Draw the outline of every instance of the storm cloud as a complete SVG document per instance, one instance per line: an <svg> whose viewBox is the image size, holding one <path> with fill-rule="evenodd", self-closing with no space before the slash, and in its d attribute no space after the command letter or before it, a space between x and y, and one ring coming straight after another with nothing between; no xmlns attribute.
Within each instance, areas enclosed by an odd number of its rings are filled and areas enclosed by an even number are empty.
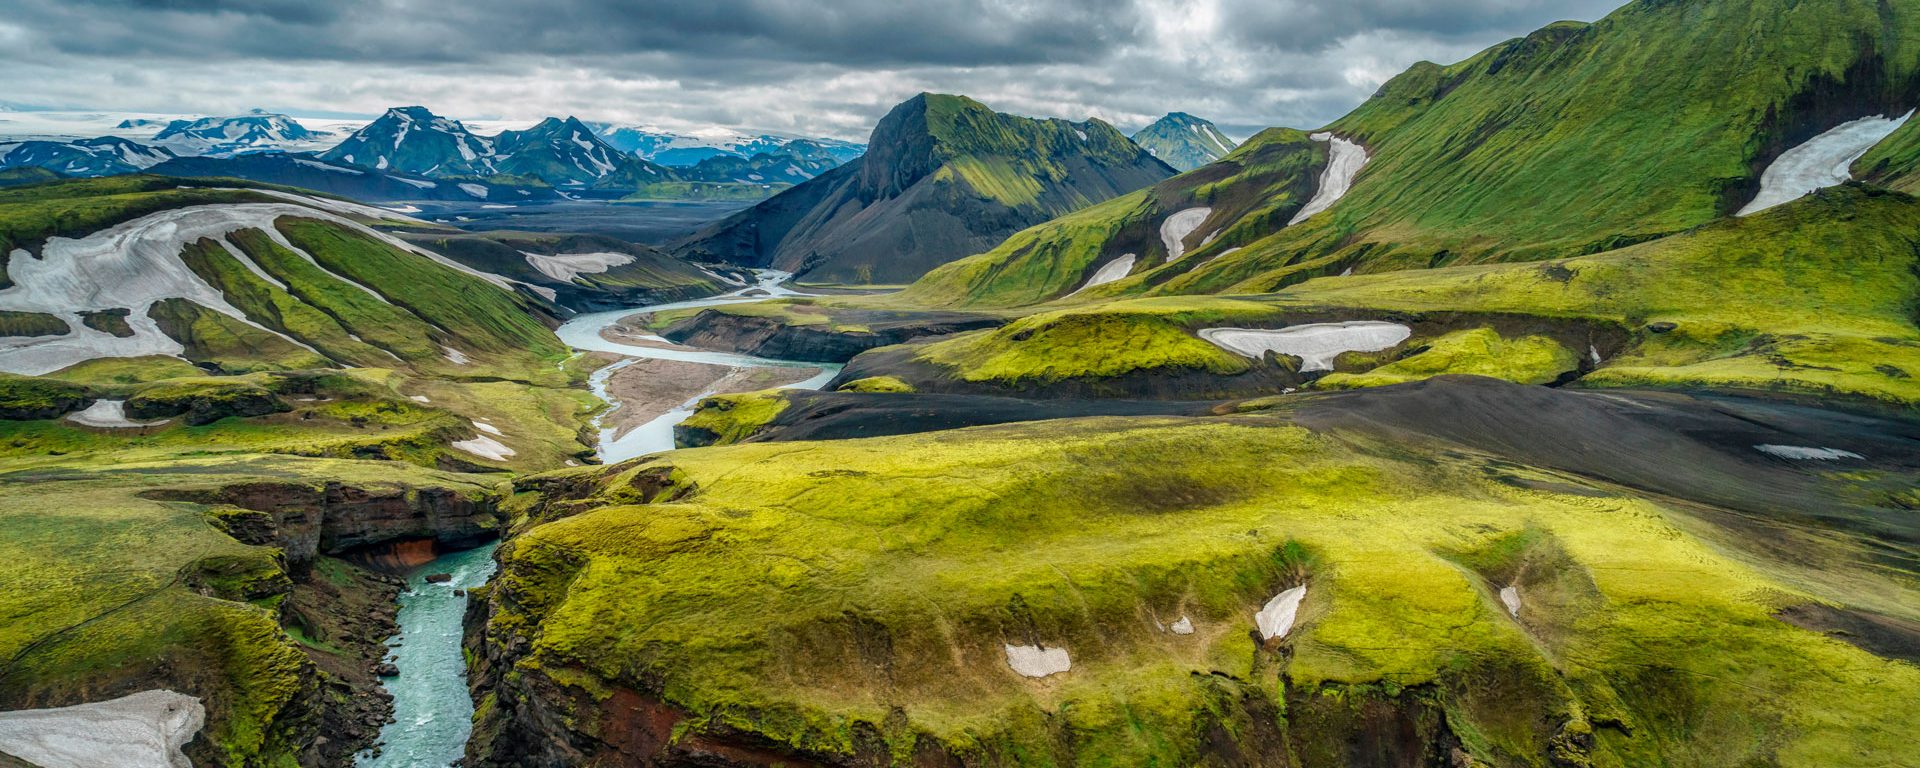
<svg viewBox="0 0 1920 768"><path fill-rule="evenodd" d="M921 90L966 93L1004 111L1076 118L1096 116L1130 129L1174 109L1209 117L1239 136L1269 125L1317 127L1358 104L1385 79L1417 60L1452 61L1557 19L1598 19L1620 0L839 0L705 0L698 2L560 0L532 3L503 0L11 0L0 22L0 99L35 106L161 112L227 113L254 108L374 114L389 105L418 103L458 117L528 119L550 114L677 127L719 125L860 138L886 108Z"/></svg>

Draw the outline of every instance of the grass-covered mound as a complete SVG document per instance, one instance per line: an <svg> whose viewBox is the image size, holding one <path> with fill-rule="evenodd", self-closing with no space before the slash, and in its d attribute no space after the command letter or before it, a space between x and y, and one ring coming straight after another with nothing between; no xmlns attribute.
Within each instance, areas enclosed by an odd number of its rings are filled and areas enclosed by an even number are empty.
<svg viewBox="0 0 1920 768"><path fill-rule="evenodd" d="M1277 298L1287 306L1394 312L1464 311L1596 320L1637 328L1635 344L1580 381L1593 386L1710 386L1849 396L1908 406L1920 402L1920 330L1912 310L1920 293L1920 203L1903 194L1842 187L1752 217L1720 221L1693 232L1598 255L1533 264L1469 266L1312 281L1281 292Z"/></svg>
<svg viewBox="0 0 1920 768"><path fill-rule="evenodd" d="M584 390L535 386L512 381L462 382L419 377L400 371L373 369L267 372L238 376L212 376L174 359L96 361L45 377L6 377L4 382L19 406L64 406L65 410L21 412L15 421L0 420L0 464L10 468L78 467L125 461L158 461L189 456L278 454L402 461L425 467L532 470L548 469L591 453L582 428L603 405ZM160 425L123 429L92 428L59 417L97 398L125 400L125 412L135 420L166 420ZM480 435L479 421L499 432L490 436L516 451L505 461L494 461L453 448L451 443Z"/></svg>
<svg viewBox="0 0 1920 768"><path fill-rule="evenodd" d="M703 399L697 406L695 412L674 428L677 444L694 446L725 445L741 442L771 422L790 405L779 389L754 392L720 395Z"/></svg>
<svg viewBox="0 0 1920 768"><path fill-rule="evenodd" d="M504 572L490 589L481 661L482 713L472 753L478 764L509 765L563 754L577 762L641 762L658 757L749 750L766 760L979 765L1420 764L1455 749L1480 765L1882 765L1906 755L1920 670L1772 618L1775 609L1835 596L1734 555L1687 510L1515 462L1340 429L1316 431L1262 415L1212 419L1081 419L855 441L754 444L686 451L607 469L577 470L529 482L531 527L503 548ZM1291 634L1261 643L1253 616L1278 592L1309 587ZM1034 680L1009 668L1007 644L1065 650L1069 670ZM1910 614L1912 581L1869 578ZM1497 594L1517 587L1517 619Z"/></svg>
<svg viewBox="0 0 1920 768"><path fill-rule="evenodd" d="M0 580L9 586L0 597L0 697L0 709L38 708L101 700L141 690L165 687L200 697L209 711L206 727L188 749L197 766L311 766L330 693L313 663L280 625L282 605L293 587L278 548L243 544L209 524L210 506L153 498L240 484L296 484L369 488L434 487L462 494L486 494L486 488L450 475L398 464L263 457L214 457L104 467L99 461L54 469L0 471Z"/></svg>
<svg viewBox="0 0 1920 768"><path fill-rule="evenodd" d="M84 408L93 399L87 387L63 381L34 377L0 374L0 420L28 420L56 418L66 413Z"/></svg>
<svg viewBox="0 0 1920 768"><path fill-rule="evenodd" d="M1326 389L1360 388L1410 382L1447 374L1484 376L1527 384L1546 384L1580 368L1579 356L1550 337L1537 335L1508 340L1489 327L1446 334L1414 350L1412 354L1363 373L1333 373L1314 382L1315 387Z"/></svg>

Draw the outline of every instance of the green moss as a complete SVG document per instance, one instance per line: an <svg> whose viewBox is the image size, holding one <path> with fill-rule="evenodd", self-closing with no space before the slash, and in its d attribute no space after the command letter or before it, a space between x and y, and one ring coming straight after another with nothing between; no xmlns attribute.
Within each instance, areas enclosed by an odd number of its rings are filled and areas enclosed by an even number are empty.
<svg viewBox="0 0 1920 768"><path fill-rule="evenodd" d="M91 399L89 391L84 387L56 380L0 373L0 419L50 419L81 408Z"/></svg>
<svg viewBox="0 0 1920 768"><path fill-rule="evenodd" d="M0 310L0 336L25 337L66 335L72 331L71 327L63 320L53 315L43 313Z"/></svg>
<svg viewBox="0 0 1920 768"><path fill-rule="evenodd" d="M1251 370L1250 361L1196 337L1191 328L1274 317L1272 308L1252 302L1207 298L1166 298L1057 310L1027 316L994 330L963 334L928 344L919 351L918 358L949 368L954 376L970 381L991 381L1005 384L1050 383L1064 380L1108 378L1149 371L1166 373L1199 372L1228 376Z"/></svg>
<svg viewBox="0 0 1920 768"><path fill-rule="evenodd" d="M1920 277L1915 271L1920 204L1904 195L1845 188L1824 192L1749 218L1724 220L1689 233L1607 253L1539 264L1469 266L1311 281L1279 293L1286 306L1379 311L1466 311L1598 320L1640 329L1632 347L1581 381L1596 386L1714 386L1840 395L1899 404L1920 403L1920 379L1900 373L1920 370L1920 333L1912 314L1912 297L1920 294ZM1656 322L1677 326L1664 334L1646 330Z"/></svg>
<svg viewBox="0 0 1920 768"><path fill-rule="evenodd" d="M782 390L763 391L715 396L701 400L693 414L681 423L679 427L707 436L704 445L725 445L743 441L771 422L790 405Z"/></svg>
<svg viewBox="0 0 1920 768"><path fill-rule="evenodd" d="M15 248L37 253L40 244L52 236L76 237L155 212L188 205L235 202L274 202L278 199L245 190L211 188L211 181L135 175L65 181L21 187L0 188L0 253L11 253ZM221 179L218 186L238 186L237 180Z"/></svg>
<svg viewBox="0 0 1920 768"><path fill-rule="evenodd" d="M1530 336L1511 340L1505 339L1490 328L1450 333L1433 340L1414 354L1360 374L1333 373L1317 381L1315 387L1330 389L1351 389L1409 382L1447 374L1487 376L1525 384L1546 384L1579 367L1579 359L1574 353L1552 339L1544 336Z"/></svg>
<svg viewBox="0 0 1920 768"><path fill-rule="evenodd" d="M82 362L48 374L44 378L89 386L122 394L139 385L167 379L204 376L206 371L176 357L149 356L133 358L101 358Z"/></svg>
<svg viewBox="0 0 1920 768"><path fill-rule="evenodd" d="M911 393L917 391L912 385L895 377L889 376L874 376L851 381L838 387L836 391L849 392L880 393Z"/></svg>
<svg viewBox="0 0 1920 768"><path fill-rule="evenodd" d="M531 642L521 671L639 689L689 713L682 730L741 732L800 749L845 756L865 722L895 751L922 739L1009 764L1201 764L1211 723L1281 710L1300 750L1318 742L1308 724L1426 700L1442 707L1477 759L1490 764L1535 764L1593 711L1605 722L1630 722L1633 736L1601 729L1592 748L1594 764L1648 764L1707 752L1811 767L1904 753L1920 671L1775 620L1769 614L1795 588L1695 537L1680 511L1592 487L1550 492L1501 481L1500 462L1431 453L1354 434L1320 435L1264 416L1221 419L1082 419L851 441L749 444L678 452L665 458L694 491L670 503L615 502L530 529L506 548L490 631ZM1252 616L1273 593L1303 582L1311 587L1293 633L1272 652L1251 640ZM1037 642L1071 652L1072 672L1034 682L1007 670L1001 644ZM1521 623L1506 616L1494 578L1519 582L1526 605ZM605 489L625 488L658 463L603 469ZM1191 636L1163 629L1182 615L1196 626ZM1266 694L1220 697L1220 685Z"/></svg>
<svg viewBox="0 0 1920 768"><path fill-rule="evenodd" d="M232 416L259 416L288 410L288 406L277 397L274 392L254 380L224 377L209 377L193 379L174 379L148 385L137 390L126 402L125 409L130 418L143 419L182 417L188 425L201 425Z"/></svg>
<svg viewBox="0 0 1920 768"><path fill-rule="evenodd" d="M164 334L177 341L185 348L181 356L195 362L211 365L230 373L323 367L331 364L326 358L302 348L292 341L186 299L170 298L155 302L147 312Z"/></svg>

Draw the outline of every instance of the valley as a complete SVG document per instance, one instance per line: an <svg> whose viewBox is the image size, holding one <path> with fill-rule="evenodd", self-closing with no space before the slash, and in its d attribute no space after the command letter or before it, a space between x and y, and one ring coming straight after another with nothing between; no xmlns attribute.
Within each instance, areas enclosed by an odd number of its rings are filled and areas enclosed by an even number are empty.
<svg viewBox="0 0 1920 768"><path fill-rule="evenodd" d="M1920 343L1919 2L1634 0L1588 22L1554 22L1446 64L1412 63L1338 117L1236 137L1196 115L1034 117L931 91L870 110L866 141L565 118L465 122L416 106L310 125L276 112L191 117L0 113L36 129L0 144L0 585L0 767L432 768L1202 766L1221 768L1920 767Z"/></svg>

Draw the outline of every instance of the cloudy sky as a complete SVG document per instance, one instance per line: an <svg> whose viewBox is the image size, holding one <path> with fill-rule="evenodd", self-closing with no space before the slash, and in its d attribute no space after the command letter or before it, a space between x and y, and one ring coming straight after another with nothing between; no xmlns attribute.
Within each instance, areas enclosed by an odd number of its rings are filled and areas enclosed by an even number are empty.
<svg viewBox="0 0 1920 768"><path fill-rule="evenodd" d="M550 114L678 128L715 125L860 139L886 108L920 91L965 93L1010 113L1076 118L1098 116L1130 130L1174 109L1208 117L1239 137L1269 125L1317 127L1358 104L1387 78L1418 59L1449 62L1557 19L1599 19L1622 0L539 0L7 0L0 18L0 101L40 107L225 115L258 106L301 113L376 114L389 105L418 104L460 118L531 119Z"/></svg>

